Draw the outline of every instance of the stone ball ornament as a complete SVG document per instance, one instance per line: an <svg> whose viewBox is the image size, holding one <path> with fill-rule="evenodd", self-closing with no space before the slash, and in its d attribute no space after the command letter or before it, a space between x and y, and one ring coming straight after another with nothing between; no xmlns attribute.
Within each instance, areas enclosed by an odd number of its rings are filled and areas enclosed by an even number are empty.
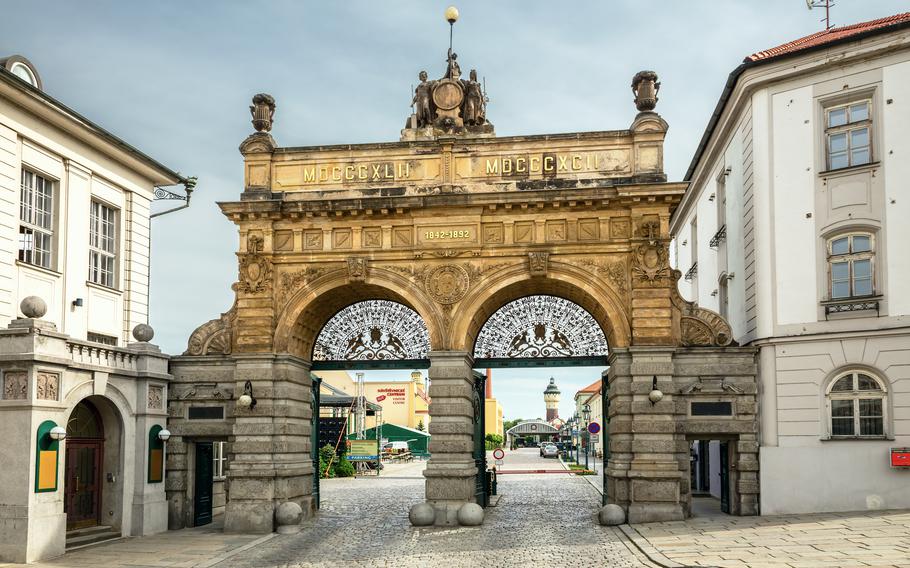
<svg viewBox="0 0 910 568"><path fill-rule="evenodd" d="M301 506L295 502L284 502L277 507L276 512L277 532L281 534L291 534L299 531L299 524L303 517L303 511Z"/></svg>
<svg viewBox="0 0 910 568"><path fill-rule="evenodd" d="M37 319L43 317L47 312L47 304L43 299L37 296L27 296L20 302L20 310L26 318Z"/></svg>
<svg viewBox="0 0 910 568"><path fill-rule="evenodd" d="M625 512L620 505L612 504L607 504L600 509L598 515L598 520L601 525L606 526L616 526L625 523Z"/></svg>
<svg viewBox="0 0 910 568"><path fill-rule="evenodd" d="M478 526L482 524L484 519L484 512L482 507L475 503L466 503L460 507L457 513L457 519L460 525L465 526Z"/></svg>
<svg viewBox="0 0 910 568"><path fill-rule="evenodd" d="M137 341L142 342L148 342L152 340L154 336L154 332L153 328L149 325L140 323L134 327L132 332L133 336Z"/></svg>
<svg viewBox="0 0 910 568"><path fill-rule="evenodd" d="M424 502L422 503L418 503L411 507L409 514L409 521L414 526L429 526L434 524L436 513L434 507L428 503Z"/></svg>

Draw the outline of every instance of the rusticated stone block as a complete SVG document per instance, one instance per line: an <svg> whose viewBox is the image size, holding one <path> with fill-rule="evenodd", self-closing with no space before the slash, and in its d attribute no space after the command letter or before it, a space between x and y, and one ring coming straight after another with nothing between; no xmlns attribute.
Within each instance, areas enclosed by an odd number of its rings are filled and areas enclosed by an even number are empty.
<svg viewBox="0 0 910 568"><path fill-rule="evenodd" d="M679 486L679 481L658 481L642 479L634 479L632 482L632 502L678 502L680 497Z"/></svg>

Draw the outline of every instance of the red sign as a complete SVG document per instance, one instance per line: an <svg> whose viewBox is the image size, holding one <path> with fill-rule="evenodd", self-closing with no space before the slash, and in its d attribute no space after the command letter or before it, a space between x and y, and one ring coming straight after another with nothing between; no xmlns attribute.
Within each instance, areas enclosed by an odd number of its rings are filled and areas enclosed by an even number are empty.
<svg viewBox="0 0 910 568"><path fill-rule="evenodd" d="M600 432L600 425L596 422L592 422L590 423L589 423L587 428L589 433L592 434L596 434Z"/></svg>
<svg viewBox="0 0 910 568"><path fill-rule="evenodd" d="M504 452L501 448L497 448L497 449L493 451L493 457L498 460L500 460L504 458Z"/></svg>
<svg viewBox="0 0 910 568"><path fill-rule="evenodd" d="M891 448L891 458L890 463L891 467L910 468L910 448Z"/></svg>
<svg viewBox="0 0 910 568"><path fill-rule="evenodd" d="M381 402L381 401L385 400L386 396L387 395L380 395L376 397L377 402Z"/></svg>

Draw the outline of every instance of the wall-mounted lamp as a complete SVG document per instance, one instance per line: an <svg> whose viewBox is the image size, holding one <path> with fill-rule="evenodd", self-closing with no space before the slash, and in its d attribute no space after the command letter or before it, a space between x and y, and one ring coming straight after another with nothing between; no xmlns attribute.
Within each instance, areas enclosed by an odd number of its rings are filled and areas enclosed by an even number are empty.
<svg viewBox="0 0 910 568"><path fill-rule="evenodd" d="M252 385L251 381L247 380L244 386L244 390L241 396L237 399L237 404L242 407L251 409L251 410L255 408L257 401L253 396Z"/></svg>
<svg viewBox="0 0 910 568"><path fill-rule="evenodd" d="M57 441L61 441L65 439L67 434L65 428L59 426L55 426L50 430L49 435L53 440Z"/></svg>
<svg viewBox="0 0 910 568"><path fill-rule="evenodd" d="M72 307L74 308L83 306L83 298L76 298L76 299L72 301Z"/></svg>
<svg viewBox="0 0 910 568"><path fill-rule="evenodd" d="M657 387L657 378L655 374L652 381L652 389L648 396L650 402L653 405L660 401L664 396L662 392Z"/></svg>
<svg viewBox="0 0 910 568"><path fill-rule="evenodd" d="M163 442L165 442L170 438L171 434L168 429L163 429L158 432L158 439L162 441Z"/></svg>

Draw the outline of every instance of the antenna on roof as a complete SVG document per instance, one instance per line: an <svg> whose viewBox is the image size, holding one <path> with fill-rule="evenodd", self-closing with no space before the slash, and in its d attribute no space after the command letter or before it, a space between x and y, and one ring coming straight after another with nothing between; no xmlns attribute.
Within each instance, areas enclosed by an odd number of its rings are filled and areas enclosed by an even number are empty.
<svg viewBox="0 0 910 568"><path fill-rule="evenodd" d="M825 7L825 18L819 21L825 21L825 29L826 31L832 28L830 17L830 8L836 4L831 0L806 0L807 7L810 11L811 9Z"/></svg>

